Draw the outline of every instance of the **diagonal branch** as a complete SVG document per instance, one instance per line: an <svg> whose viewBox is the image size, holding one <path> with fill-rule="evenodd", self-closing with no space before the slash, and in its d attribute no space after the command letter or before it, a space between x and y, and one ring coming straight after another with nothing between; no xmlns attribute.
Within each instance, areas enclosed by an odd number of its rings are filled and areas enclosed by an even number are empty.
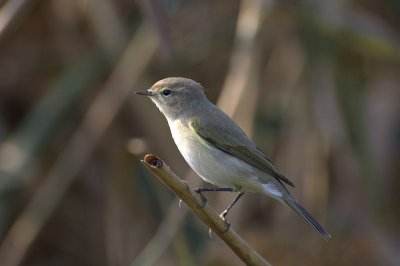
<svg viewBox="0 0 400 266"><path fill-rule="evenodd" d="M203 207L203 202L199 194L189 187L186 182L181 179L174 173L170 169L162 160L154 155L146 155L143 161L144 165L155 175L173 192L183 201L184 201L191 210L217 235L248 265L272 265L268 262L255 251L234 231L230 228L227 229L227 225L211 207L206 203Z"/></svg>

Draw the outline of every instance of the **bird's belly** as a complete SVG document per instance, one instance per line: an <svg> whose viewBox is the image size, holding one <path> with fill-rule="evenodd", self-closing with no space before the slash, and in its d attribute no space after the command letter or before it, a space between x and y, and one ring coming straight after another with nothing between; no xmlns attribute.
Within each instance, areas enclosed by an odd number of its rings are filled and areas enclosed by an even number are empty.
<svg viewBox="0 0 400 266"><path fill-rule="evenodd" d="M246 190L254 186L259 186L257 175L258 170L237 158L226 153L216 148L201 140L196 138L189 141L181 140L179 144L177 143L178 148L185 159L192 169L206 181L215 185L223 187L229 187L238 190ZM253 191L257 189L249 189Z"/></svg>

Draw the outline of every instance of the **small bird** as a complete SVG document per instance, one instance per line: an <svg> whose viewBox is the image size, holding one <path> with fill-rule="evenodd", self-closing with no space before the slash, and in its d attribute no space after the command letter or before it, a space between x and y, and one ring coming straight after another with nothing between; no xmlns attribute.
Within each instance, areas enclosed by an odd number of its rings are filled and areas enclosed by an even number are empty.
<svg viewBox="0 0 400 266"><path fill-rule="evenodd" d="M250 139L232 119L206 98L202 85L190 79L178 77L170 77L158 81L149 89L135 94L148 96L165 116L167 120L174 140L179 150L189 165L201 178L218 187L212 188L200 188L196 190L203 198L202 191L234 191L239 193L235 199L220 216L226 221L226 215L233 206L245 192L253 192L265 194L288 206L293 210L318 232L327 241L331 236L299 203L284 185L295 186L290 180L278 172L272 163L263 152L259 150Z"/></svg>

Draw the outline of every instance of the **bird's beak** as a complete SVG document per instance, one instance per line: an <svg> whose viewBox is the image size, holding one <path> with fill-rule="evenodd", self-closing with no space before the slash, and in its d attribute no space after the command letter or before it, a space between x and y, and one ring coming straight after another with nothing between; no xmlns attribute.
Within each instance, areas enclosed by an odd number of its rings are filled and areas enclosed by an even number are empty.
<svg viewBox="0 0 400 266"><path fill-rule="evenodd" d="M147 96L152 96L155 94L151 91L147 90L145 91L141 91L135 92L135 94Z"/></svg>

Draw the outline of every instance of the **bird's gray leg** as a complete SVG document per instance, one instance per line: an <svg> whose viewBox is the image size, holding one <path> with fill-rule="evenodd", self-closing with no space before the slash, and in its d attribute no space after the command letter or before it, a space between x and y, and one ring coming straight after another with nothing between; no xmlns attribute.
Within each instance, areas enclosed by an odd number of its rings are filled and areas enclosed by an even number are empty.
<svg viewBox="0 0 400 266"><path fill-rule="evenodd" d="M233 192L233 189L231 188L204 188L200 187L200 188L195 189L195 193L196 191L200 196L202 200L202 203L200 207L199 205L199 208L203 208L206 204L207 202L207 198L201 193L204 192Z"/></svg>
<svg viewBox="0 0 400 266"><path fill-rule="evenodd" d="M234 200L220 215L221 219L222 218L228 225L229 223L226 218L226 217L228 213L231 209L244 194L244 192L240 192Z"/></svg>

